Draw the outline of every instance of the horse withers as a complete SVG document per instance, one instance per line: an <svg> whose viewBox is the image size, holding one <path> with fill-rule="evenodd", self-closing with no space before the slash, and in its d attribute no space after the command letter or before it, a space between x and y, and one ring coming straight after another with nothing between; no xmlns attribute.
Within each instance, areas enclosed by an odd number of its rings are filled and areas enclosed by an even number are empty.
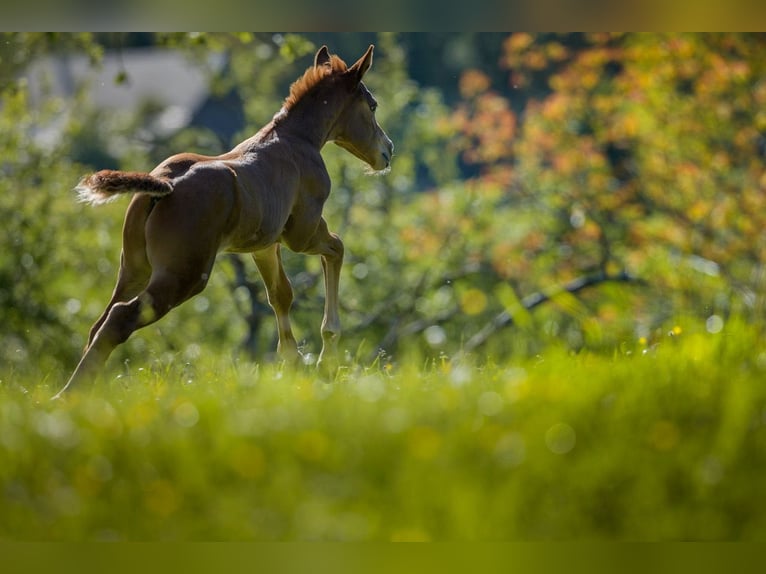
<svg viewBox="0 0 766 574"><path fill-rule="evenodd" d="M125 215L120 266L116 287L106 309L92 327L82 358L64 388L55 397L97 373L113 350L138 329L150 325L206 287L218 252L250 253L262 277L278 326L278 353L290 361L300 356L288 316L294 295L281 261L281 244L298 253L320 255L324 275L325 301L321 332L323 342L319 365L334 361L339 333L338 288L344 249L341 239L330 231L321 213L332 184L319 150L331 140L368 164L375 171L388 170L395 146L375 120L376 100L361 80L372 64L373 45L350 68L324 46L316 52L313 65L293 83L282 107L261 130L226 153L213 157L188 152L168 157L149 173L103 170L83 178L76 189L82 200L97 205L125 193L134 194Z"/></svg>

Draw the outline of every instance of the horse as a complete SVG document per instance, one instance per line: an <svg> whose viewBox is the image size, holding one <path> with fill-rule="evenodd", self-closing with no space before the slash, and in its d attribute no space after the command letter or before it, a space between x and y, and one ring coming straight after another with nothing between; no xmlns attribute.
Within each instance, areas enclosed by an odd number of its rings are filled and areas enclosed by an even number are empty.
<svg viewBox="0 0 766 574"><path fill-rule="evenodd" d="M102 170L84 177L75 188L80 200L97 205L127 194L133 194L124 218L119 272L112 296L102 315L93 325L80 360L70 378L54 398L93 376L103 367L112 351L139 329L156 322L180 304L201 292L208 282L218 252L250 253L265 285L268 301L275 315L278 333L277 354L289 362L300 358L289 315L294 291L282 265L281 245L297 253L321 256L325 291L324 312L321 325L322 347L317 365L325 367L335 359L341 327L338 310L338 288L344 253L343 241L329 230L321 211L331 191L331 180L320 152L326 142L334 142L379 172L389 171L395 145L376 121L377 102L362 80L372 63L374 44L350 67L324 45L315 54L313 64L292 84L280 110L257 133L218 157L185 152L167 158L149 173L111 170Z"/></svg>

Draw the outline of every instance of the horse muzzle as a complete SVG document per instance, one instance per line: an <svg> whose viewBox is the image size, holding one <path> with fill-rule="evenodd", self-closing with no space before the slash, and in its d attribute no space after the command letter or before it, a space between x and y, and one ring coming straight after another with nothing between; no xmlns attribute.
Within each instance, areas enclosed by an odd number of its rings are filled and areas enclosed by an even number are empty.
<svg viewBox="0 0 766 574"><path fill-rule="evenodd" d="M389 168L393 156L394 148L393 142L386 136L383 145L384 149L381 150L381 155L383 159L384 163L384 167L380 169L385 169Z"/></svg>

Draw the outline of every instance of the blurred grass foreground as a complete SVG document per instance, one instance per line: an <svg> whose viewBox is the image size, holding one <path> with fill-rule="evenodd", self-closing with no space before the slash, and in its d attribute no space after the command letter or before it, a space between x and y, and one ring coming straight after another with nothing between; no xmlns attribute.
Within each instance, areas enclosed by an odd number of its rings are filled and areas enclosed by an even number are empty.
<svg viewBox="0 0 766 574"><path fill-rule="evenodd" d="M334 381L320 381L312 370L288 370L276 365L257 366L220 359L142 369L51 404L52 385L11 377L0 382L0 537L11 540L583 540L707 540L762 539L766 533L766 505L761 479L766 468L766 346L760 329L733 322L723 325L679 326L650 345L642 341L611 356L562 350L516 362L476 364L468 358L352 365Z"/></svg>

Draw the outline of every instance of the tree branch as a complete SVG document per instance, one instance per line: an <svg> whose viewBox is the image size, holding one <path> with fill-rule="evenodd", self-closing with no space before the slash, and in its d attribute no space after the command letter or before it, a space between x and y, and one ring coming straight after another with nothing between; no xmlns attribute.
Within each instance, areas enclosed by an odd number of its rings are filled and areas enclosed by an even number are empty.
<svg viewBox="0 0 766 574"><path fill-rule="evenodd" d="M524 309L528 311L554 298L558 293L565 292L574 294L591 287L607 282L630 283L645 285L646 281L636 277L626 272L626 270L614 275L610 275L604 272L600 272L579 277L569 282L562 287L545 292L535 292L522 299L521 303ZM481 346L498 330L514 323L514 319L506 310L496 316L479 331L470 338L464 345L464 351L469 352Z"/></svg>
<svg viewBox="0 0 766 574"><path fill-rule="evenodd" d="M270 314L270 309L258 300L259 284L248 279L245 266L240 256L233 254L228 254L226 258L231 264L234 271L234 279L228 284L234 301L247 325L247 333L241 344L242 349L246 351L251 358L257 357L259 352L258 345L258 336L264 317ZM244 287L248 293L249 309L242 309L234 293L239 287Z"/></svg>

